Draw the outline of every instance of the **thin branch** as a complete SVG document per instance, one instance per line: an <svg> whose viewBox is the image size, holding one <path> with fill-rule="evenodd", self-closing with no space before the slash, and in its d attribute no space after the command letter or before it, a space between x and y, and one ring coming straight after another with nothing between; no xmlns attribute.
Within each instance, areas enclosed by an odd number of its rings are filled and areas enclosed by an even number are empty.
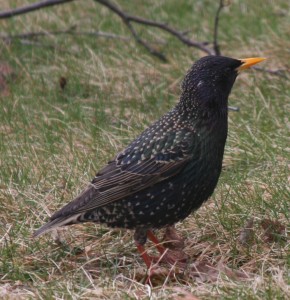
<svg viewBox="0 0 290 300"><path fill-rule="evenodd" d="M44 36L65 35L63 34L72 35L80 35L91 36L108 38L113 39L118 39L126 41L130 40L130 38L128 37L117 35L116 34L99 31L85 32L87 31L76 31L73 29L67 29L69 30L64 30L48 32L43 31L39 32L30 32L12 35L4 35L0 34L0 39L7 40L9 41L13 39L31 39Z"/></svg>
<svg viewBox="0 0 290 300"><path fill-rule="evenodd" d="M23 14L37 10L42 9L42 8L52 6L66 3L74 1L75 0L47 0L43 1L35 3L29 5L14 9L0 12L0 19L2 19L14 17L14 16Z"/></svg>
<svg viewBox="0 0 290 300"><path fill-rule="evenodd" d="M155 27L165 31L178 38L182 42L188 46L197 48L210 55L214 54L211 48L206 47L206 43L199 42L193 41L187 38L186 35L187 32L183 33L171 27L164 23L154 21L146 19L136 16L130 15L126 13L114 4L107 0L93 0L105 6L119 16L131 32L137 42L141 44L151 53L156 56L163 55L150 47L146 42L139 37L134 29L130 23L132 22L149 26Z"/></svg>
<svg viewBox="0 0 290 300"><path fill-rule="evenodd" d="M218 42L218 38L219 20L220 14L222 10L226 5L225 6L224 0L220 0L219 6L218 8L215 16L214 29L213 46L215 56L216 55L221 55L220 47Z"/></svg>
<svg viewBox="0 0 290 300"><path fill-rule="evenodd" d="M222 9L231 2L225 3L226 0L221 0L215 17L213 48L207 47L208 42L197 42L187 38L188 31L179 31L171 27L164 23L158 22L127 14L114 4L107 0L93 0L105 6L119 16L130 31L136 41L153 55L166 62L166 57L161 53L154 49L145 41L140 37L134 28L131 23L135 23L155 27L167 32L180 40L184 44L190 47L194 47L210 55L220 55L221 53L218 41L218 37L219 17ZM33 32L8 36L0 35L0 38L9 40L17 38L22 39L29 39L35 37L48 35L69 34L97 36L127 40L127 37L120 36L109 33L99 32L89 32L81 31L77 32L70 29L65 31L43 32ZM47 7L71 2L75 0L45 0L18 8L0 12L0 19L10 18L19 15L24 14ZM272 75L282 77L288 79L289 70L283 69L274 70L257 67L253 67L255 70L268 73ZM23 40L23 42L28 43L29 41Z"/></svg>
<svg viewBox="0 0 290 300"><path fill-rule="evenodd" d="M272 75L282 77L286 79L290 78L286 75L289 74L289 70L285 69L276 69L278 70L267 69L259 67L252 67L252 69L255 69L257 71L268 73Z"/></svg>
<svg viewBox="0 0 290 300"><path fill-rule="evenodd" d="M20 44L25 45L37 47L39 47L51 49L55 49L57 48L53 45L48 44L44 44L42 43L29 40L23 39L19 39ZM65 50L60 50L63 51Z"/></svg>
<svg viewBox="0 0 290 300"><path fill-rule="evenodd" d="M134 22L145 25L156 27L169 33L176 37L182 42L188 46L199 48L201 50L209 54L212 54L212 50L204 46L208 44L208 42L196 42L191 40L186 37L186 33L187 35L189 31L181 32L171 27L166 24L146 19L135 16L129 15L127 15L128 20ZM94 0L97 1L104 1L102 0Z"/></svg>
<svg viewBox="0 0 290 300"><path fill-rule="evenodd" d="M141 45L151 54L157 57L161 60L165 62L167 62L167 60L165 56L160 52L156 50L151 47L142 39L139 36L135 30L130 22L126 22L124 21L128 28L131 32L136 41Z"/></svg>

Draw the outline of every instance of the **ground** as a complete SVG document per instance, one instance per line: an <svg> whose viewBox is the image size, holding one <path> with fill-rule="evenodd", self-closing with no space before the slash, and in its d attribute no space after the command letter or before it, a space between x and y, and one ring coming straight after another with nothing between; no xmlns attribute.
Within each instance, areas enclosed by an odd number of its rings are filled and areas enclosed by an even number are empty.
<svg viewBox="0 0 290 300"><path fill-rule="evenodd" d="M178 99L181 80L192 62L204 55L200 50L189 48L171 36L154 28L136 27L139 33L167 56L169 62L165 63L153 57L134 41L124 24L107 9L92 1L77 1L1 21L1 34L13 34L35 31L66 30L74 25L78 31L100 31L113 33L125 39L73 35L52 35L33 40L0 40L0 298L11 299L93 299L194 299L193 295L200 299L289 299L289 240L286 233L289 228L289 119L289 79L258 71L248 71L239 77L230 97L230 105L239 107L241 112L229 112L229 131L224 160L224 169L217 188L211 199L198 211L176 226L178 231L185 239L185 252L189 258L188 268L181 274L176 270L176 277L158 277L152 287L144 284L145 266L135 248L132 233L90 224L74 226L36 239L31 238L34 231L42 225L53 212L75 197L100 168L148 125L172 107ZM290 5L288 0L232 1L221 13L219 41L223 55L239 58L261 56L269 58L260 66L270 69L289 69L289 31ZM218 3L211 1L140 1L130 2L121 0L117 3L129 13L168 23L177 28L189 31L188 37L201 41L212 41L214 18ZM16 7L32 1L13 1L5 2L0 9Z"/></svg>

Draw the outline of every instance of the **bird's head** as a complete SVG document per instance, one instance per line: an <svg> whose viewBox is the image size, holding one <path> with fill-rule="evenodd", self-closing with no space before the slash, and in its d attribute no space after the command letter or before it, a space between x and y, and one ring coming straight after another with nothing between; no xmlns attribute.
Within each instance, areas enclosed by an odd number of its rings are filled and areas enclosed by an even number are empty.
<svg viewBox="0 0 290 300"><path fill-rule="evenodd" d="M182 97L185 102L194 106L203 107L206 109L227 109L227 100L233 85L238 74L242 71L264 60L266 58L258 58L236 59L220 56L206 56L195 62L185 77L182 83Z"/></svg>

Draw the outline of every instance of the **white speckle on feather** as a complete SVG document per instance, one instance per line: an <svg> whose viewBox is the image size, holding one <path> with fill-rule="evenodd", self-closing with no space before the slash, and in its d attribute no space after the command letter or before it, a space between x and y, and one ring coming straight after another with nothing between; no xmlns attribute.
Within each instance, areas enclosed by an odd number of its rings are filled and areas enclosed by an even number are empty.
<svg viewBox="0 0 290 300"><path fill-rule="evenodd" d="M198 88L203 85L204 82L201 80L200 80L197 85Z"/></svg>

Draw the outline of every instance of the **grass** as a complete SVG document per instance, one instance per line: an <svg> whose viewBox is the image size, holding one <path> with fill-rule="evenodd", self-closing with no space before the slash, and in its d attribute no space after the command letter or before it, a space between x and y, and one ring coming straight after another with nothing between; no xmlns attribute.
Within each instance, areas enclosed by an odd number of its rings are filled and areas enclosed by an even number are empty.
<svg viewBox="0 0 290 300"><path fill-rule="evenodd" d="M149 124L173 106L178 98L180 81L192 62L204 54L184 46L172 37L151 28L138 27L143 37L159 42L155 45L169 57L169 63L162 63L149 55L132 40L126 41L78 36L50 36L39 40L39 45L29 45L16 41L9 44L0 41L1 64L8 63L14 73L6 79L8 95L0 94L0 298L78 299L143 299L177 299L179 294L191 293L201 299L287 299L289 295L289 241L286 236L289 225L289 131L289 80L260 72L250 71L239 76L230 98L230 104L241 107L241 112L229 114L229 133L224 161L225 168L212 199L199 210L177 226L178 230L186 239L185 251L194 262L206 260L219 271L214 281L209 273L203 281L190 276L162 281L149 291L139 280L145 266L135 249L131 233L95 225L78 225L60 231L61 244L48 235L34 240L30 235L56 210L76 196L99 169ZM289 4L287 0L271 1L235 1L223 11L220 22L220 41L223 54L235 57L264 56L270 58L263 65L269 68L289 68ZM74 24L84 30L98 29L129 37L129 33L118 18L92 1L87 1L81 5L76 2L1 21L1 31L10 34L29 31L66 29ZM211 40L216 4L210 1L170 1L144 1L134 5L126 0L117 2L130 13L170 23L177 28L190 29L190 36L198 40ZM222 271L221 263L229 268L243 272L251 278L246 280ZM241 241L240 235L251 218L253 221L246 242ZM63 91L59 84L60 77L66 78L67 84ZM11 1L11 6L19 6L24 1Z"/></svg>

